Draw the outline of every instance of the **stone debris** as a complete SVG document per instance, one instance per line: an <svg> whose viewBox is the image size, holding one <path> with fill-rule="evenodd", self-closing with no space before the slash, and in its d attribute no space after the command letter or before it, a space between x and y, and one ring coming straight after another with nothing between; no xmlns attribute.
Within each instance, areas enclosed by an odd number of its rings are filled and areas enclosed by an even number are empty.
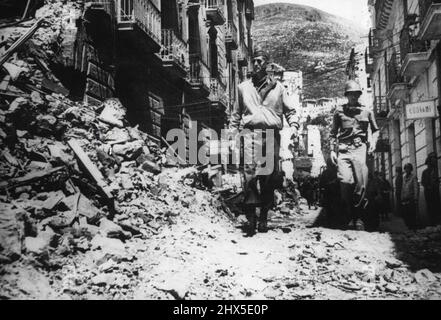
<svg viewBox="0 0 441 320"><path fill-rule="evenodd" d="M189 299L230 298L295 299L396 297L411 298L429 295L440 297L440 275L433 270L439 269L441 227L428 228L409 235L393 235L393 242L388 235L306 228L304 223L310 213L279 192L276 207L270 211L270 232L261 239L242 239L237 237L236 223L242 197L232 177L225 175L222 189L216 182L221 168L179 168L168 159L165 152L145 133L128 125L125 108L118 99L112 98L93 106L67 98L68 91L51 71L51 61L66 62L71 56L68 20L81 12L81 2L52 0L37 11L36 19L45 16L45 21L29 41L3 65L7 71L8 83L0 88L0 243L1 297L10 298L144 298ZM25 23L4 29L8 48L33 25Z"/></svg>

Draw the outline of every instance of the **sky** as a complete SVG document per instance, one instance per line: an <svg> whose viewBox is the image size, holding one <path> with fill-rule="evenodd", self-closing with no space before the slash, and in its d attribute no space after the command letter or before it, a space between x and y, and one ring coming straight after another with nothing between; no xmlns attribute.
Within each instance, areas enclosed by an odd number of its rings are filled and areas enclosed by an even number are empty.
<svg viewBox="0 0 441 320"><path fill-rule="evenodd" d="M360 24L360 26L367 29L370 25L370 18L367 4L369 0L254 0L255 6L266 4L279 2L286 3L300 4L304 5L308 5L332 14L346 18Z"/></svg>

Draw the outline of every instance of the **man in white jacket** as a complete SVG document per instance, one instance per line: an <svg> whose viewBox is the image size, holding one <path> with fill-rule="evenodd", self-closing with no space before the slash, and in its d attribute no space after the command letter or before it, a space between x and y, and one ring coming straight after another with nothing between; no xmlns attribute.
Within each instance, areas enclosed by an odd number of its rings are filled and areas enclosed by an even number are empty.
<svg viewBox="0 0 441 320"><path fill-rule="evenodd" d="M253 74L251 79L241 83L238 87L239 94L238 101L233 110L230 123L230 129L238 132L243 126L246 141L247 135L252 143L244 143L244 155L253 154L253 161L244 163L244 175L245 179L244 190L245 195L244 206L249 223L247 230L247 236L253 236L256 232L257 223L256 208L260 206L260 212L258 232L267 232L267 218L269 209L273 206L274 198L274 191L278 186L280 178L279 169L280 131L283 127L283 114L293 129L293 138L297 136L297 131L299 127L299 118L296 106L291 104L282 84L267 73L269 57L263 50L257 49L253 57ZM255 155L259 147L263 149L270 150L274 161L272 167L262 170L263 163L259 163Z"/></svg>

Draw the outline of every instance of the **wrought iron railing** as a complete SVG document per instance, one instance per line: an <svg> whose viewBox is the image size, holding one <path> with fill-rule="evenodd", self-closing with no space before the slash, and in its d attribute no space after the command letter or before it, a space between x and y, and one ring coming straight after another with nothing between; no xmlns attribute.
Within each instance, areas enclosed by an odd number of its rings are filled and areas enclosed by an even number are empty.
<svg viewBox="0 0 441 320"><path fill-rule="evenodd" d="M237 45L238 41L238 31L236 26L233 21L228 21L227 25L226 26L226 38L228 41L232 41L236 43Z"/></svg>
<svg viewBox="0 0 441 320"><path fill-rule="evenodd" d="M114 15L114 1L112 0L87 0L84 2L88 3L93 6L94 5L98 5L102 7L106 13L110 15L112 18Z"/></svg>
<svg viewBox="0 0 441 320"><path fill-rule="evenodd" d="M130 22L135 23L134 6L134 1L132 0L118 0L118 22Z"/></svg>
<svg viewBox="0 0 441 320"><path fill-rule="evenodd" d="M247 61L248 57L248 48L245 43L245 41L243 37L241 37L239 48L238 52L237 50L237 55L238 61L242 63L242 62Z"/></svg>
<svg viewBox="0 0 441 320"><path fill-rule="evenodd" d="M188 81L193 85L204 85L208 88L210 88L210 74L209 69L205 63L202 60L199 54L189 54L189 66Z"/></svg>
<svg viewBox="0 0 441 320"><path fill-rule="evenodd" d="M160 11L157 7L152 0L118 0L118 8L117 17L118 23L135 23L146 33L159 43L161 39L161 15Z"/></svg>
<svg viewBox="0 0 441 320"><path fill-rule="evenodd" d="M224 86L220 83L218 79L214 78L211 78L210 83L210 94L209 99L213 101L217 101L221 102L225 105L223 106L228 106L228 97Z"/></svg>
<svg viewBox="0 0 441 320"><path fill-rule="evenodd" d="M189 63L187 44L179 37L178 37L173 29L163 29L162 32L160 56L163 61L173 61L177 63L184 69L188 69Z"/></svg>
<svg viewBox="0 0 441 320"><path fill-rule="evenodd" d="M135 20L142 30L151 36L157 41L160 42L161 36L161 13L153 3L149 0L134 0L134 10Z"/></svg>
<svg viewBox="0 0 441 320"><path fill-rule="evenodd" d="M424 20L425 16L426 16L429 9L432 4L441 4L441 0L419 0L418 3L419 7L419 11L420 21Z"/></svg>
<svg viewBox="0 0 441 320"><path fill-rule="evenodd" d="M372 59L374 57L375 53L377 53L380 48L380 41L376 35L376 30L372 29L370 29L368 37L369 45L369 55Z"/></svg>
<svg viewBox="0 0 441 320"><path fill-rule="evenodd" d="M387 97L385 96L376 96L374 99L374 113L376 117L381 119L386 117L389 111Z"/></svg>
<svg viewBox="0 0 441 320"><path fill-rule="evenodd" d="M373 60L370 53L370 48L368 47L365 52L365 67L366 73L372 73L373 69Z"/></svg>
<svg viewBox="0 0 441 320"><path fill-rule="evenodd" d="M404 79L400 72L401 64L401 60L399 55L395 52L394 52L391 57L387 65L388 83L388 88L390 89L394 83L400 83L404 82Z"/></svg>
<svg viewBox="0 0 441 320"><path fill-rule="evenodd" d="M400 46L401 60L404 60L408 54L413 53L425 52L429 49L430 45L427 41L423 40L419 40L416 35L415 29L411 27L406 27L401 31L400 40Z"/></svg>
<svg viewBox="0 0 441 320"><path fill-rule="evenodd" d="M205 7L208 9L217 9L223 13L224 11L225 0L204 0Z"/></svg>

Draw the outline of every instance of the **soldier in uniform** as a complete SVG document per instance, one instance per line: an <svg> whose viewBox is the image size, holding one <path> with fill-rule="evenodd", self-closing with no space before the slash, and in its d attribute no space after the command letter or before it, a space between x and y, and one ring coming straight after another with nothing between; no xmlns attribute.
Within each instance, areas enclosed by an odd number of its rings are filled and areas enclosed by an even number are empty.
<svg viewBox="0 0 441 320"><path fill-rule="evenodd" d="M362 93L360 86L356 81L351 80L346 83L345 90L345 95L348 99L348 103L336 109L333 119L333 123L331 131L331 159L338 168L338 177L340 184L340 191L343 208L344 220L343 218L345 228L351 220L354 224L354 227L358 230L364 230L364 224L362 218L362 214L367 205L366 193L368 181L368 170L366 160L368 154L372 154L375 149L379 131L373 112L361 105L358 101ZM369 126L372 132L370 141L368 141L369 133L368 135Z"/></svg>
<svg viewBox="0 0 441 320"><path fill-rule="evenodd" d="M269 58L268 54L260 49L255 49L253 57L253 69L252 78L238 85L238 101L233 110L230 123L230 130L238 133L242 126L246 135L251 136L252 143L244 143L244 154L253 153L253 146L272 151L274 158L274 166L270 174L261 172L261 164L254 160L249 163L244 163L244 208L249 223L246 232L248 236L252 236L256 233L257 221L256 208L260 208L258 232L268 232L267 223L268 211L274 204L274 191L280 183L279 161L280 141L280 131L283 127L283 115L285 115L288 122L293 129L293 137L296 138L299 125L299 119L296 106L291 104L282 84L267 73ZM274 139L267 139L268 129L273 129ZM264 132L259 138L259 130Z"/></svg>

